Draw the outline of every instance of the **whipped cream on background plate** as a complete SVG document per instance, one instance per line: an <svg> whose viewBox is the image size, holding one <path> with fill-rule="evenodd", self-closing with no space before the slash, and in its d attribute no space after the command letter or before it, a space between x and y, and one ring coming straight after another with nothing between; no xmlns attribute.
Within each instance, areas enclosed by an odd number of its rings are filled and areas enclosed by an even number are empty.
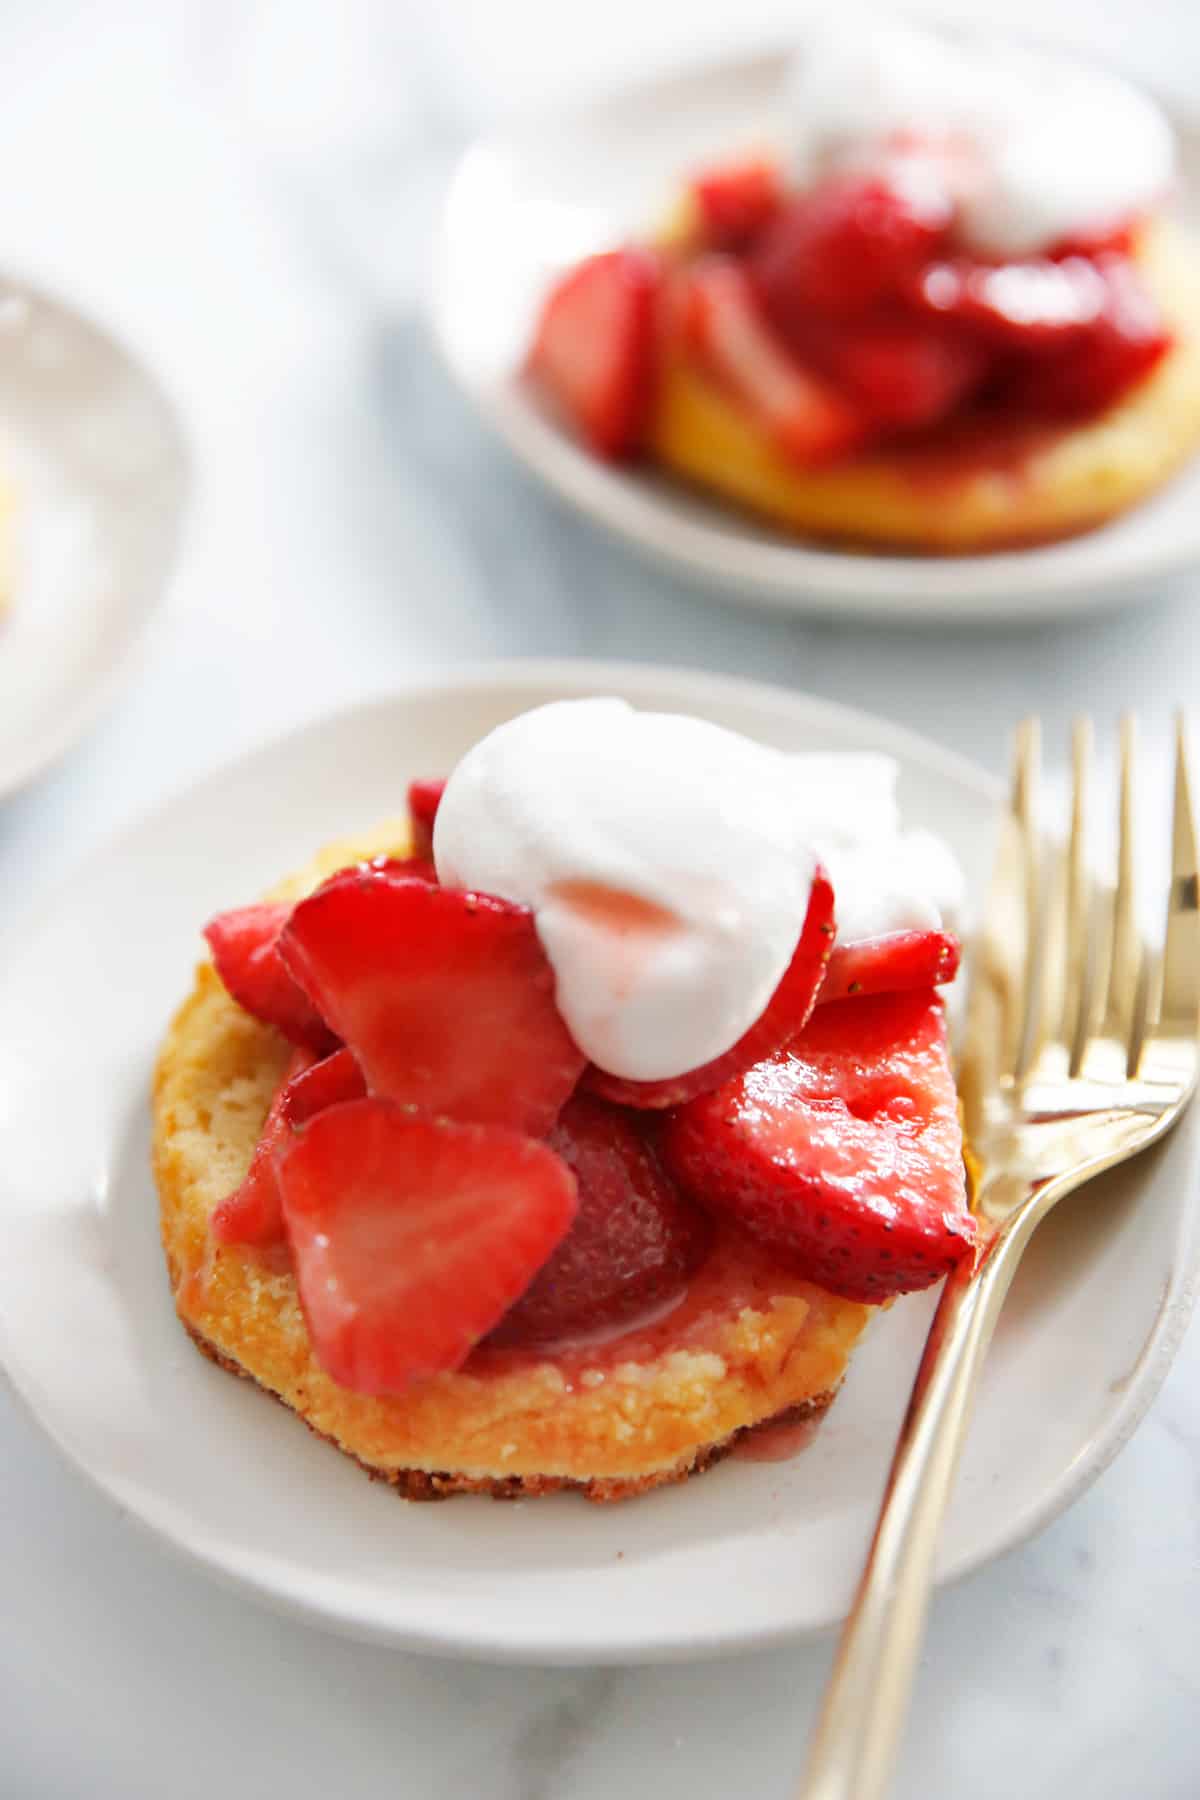
<svg viewBox="0 0 1200 1800"><path fill-rule="evenodd" d="M437 813L433 851L440 880L528 905L555 975L558 1006L579 1047L599 1066L626 1079L657 1080L680 1075L729 1050L765 1009L795 950L808 904L814 862L820 858L833 880L840 940L949 922L962 896L962 876L949 849L927 833L901 834L891 759L870 753L785 754L692 717L637 711L614 697L549 704L507 722L475 745L453 770Z"/></svg>
<svg viewBox="0 0 1200 1800"><path fill-rule="evenodd" d="M1018 48L980 36L960 40L901 22L852 12L848 16L824 17L812 28L796 58L788 104L794 173L802 183L873 158L898 137L941 140L953 147L960 232L965 244L982 253L1008 258L1034 254L1066 238L1087 238L1162 203L1169 193L1175 168L1172 128L1155 102L1122 78L1052 53Z"/></svg>

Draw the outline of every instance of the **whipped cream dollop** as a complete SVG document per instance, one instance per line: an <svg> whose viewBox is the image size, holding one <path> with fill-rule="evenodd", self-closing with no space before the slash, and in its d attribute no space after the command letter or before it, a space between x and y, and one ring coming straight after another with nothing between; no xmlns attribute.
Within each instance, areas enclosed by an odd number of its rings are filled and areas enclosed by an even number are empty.
<svg viewBox="0 0 1200 1800"><path fill-rule="evenodd" d="M948 152L963 241L981 254L1008 257L1032 255L1068 238L1090 238L1164 201L1175 173L1173 135L1161 109L1147 96L1117 76L1058 56L977 37L960 41L928 29L854 13L822 21L797 53L788 104L795 173L801 183L875 159L896 144L932 142Z"/></svg>
<svg viewBox="0 0 1200 1800"><path fill-rule="evenodd" d="M949 849L927 833L901 834L895 795L896 766L886 757L865 753L786 754L692 717L637 711L617 698L597 698L549 704L501 725L470 750L451 774L436 817L433 858L442 883L486 892L529 907L556 979L557 1004L578 1046L600 1067L625 1079L658 1080L681 1075L728 1051L762 1013L794 953L808 905L814 864L819 858L833 879L841 941L948 921L962 900L962 876Z"/></svg>

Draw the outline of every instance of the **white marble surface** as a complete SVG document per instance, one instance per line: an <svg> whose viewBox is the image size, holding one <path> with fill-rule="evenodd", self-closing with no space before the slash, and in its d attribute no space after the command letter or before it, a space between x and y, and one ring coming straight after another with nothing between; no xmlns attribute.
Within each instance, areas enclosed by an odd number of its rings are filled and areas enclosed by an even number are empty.
<svg viewBox="0 0 1200 1800"><path fill-rule="evenodd" d="M0 9L0 150L8 175L0 218L0 260L55 281L119 324L159 367L187 416L201 478L185 561L134 688L68 762L0 811L0 925L114 828L217 759L294 721L463 658L541 652L683 661L769 677L895 716L996 767L1012 720L1034 706L1059 730L1078 705L1105 717L1133 703L1151 724L1146 785L1164 773L1167 708L1196 697L1200 665L1200 583L1166 604L1080 629L903 636L745 616L638 564L558 511L481 434L429 359L421 330L401 305L427 185L425 161L407 166L386 304L365 274L347 218L367 187L355 145L318 159L296 121L262 104L260 76L280 39L272 18L248 65L237 9L53 3ZM0 1793L8 1800L128 1800L394 1794L462 1800L599 1800L599 1796L789 1795L828 1653L824 1643L753 1659L655 1671L553 1673L443 1665L339 1642L272 1617L178 1565L83 1485L0 1390ZM1187 1800L1199 1791L1200 1338L1193 1332L1148 1422L1093 1492L1036 1542L937 1598L898 1796ZM453 107L419 106L414 136L442 143L468 108L493 106L506 66L479 50L459 67ZM1150 42L1200 56L1183 4L1140 10L1139 52ZM438 54L483 41L485 8L462 5ZM529 85L552 85L567 35L560 25ZM740 28L780 13L767 5L739 9ZM302 7L298 31L316 30L319 8ZM668 42L659 8L646 41Z"/></svg>

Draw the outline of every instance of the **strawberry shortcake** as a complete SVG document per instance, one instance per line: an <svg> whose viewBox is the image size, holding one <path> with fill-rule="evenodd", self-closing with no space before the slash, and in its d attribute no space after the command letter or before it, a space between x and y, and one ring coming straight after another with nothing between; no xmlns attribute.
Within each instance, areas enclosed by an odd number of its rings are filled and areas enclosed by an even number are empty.
<svg viewBox="0 0 1200 1800"><path fill-rule="evenodd" d="M1102 523L1163 483L1200 441L1200 247L1165 211L1175 179L1172 133L1155 103L1118 78L1045 54L862 19L827 26L798 59L781 140L693 174L668 230L651 242L613 246L565 271L544 301L527 360L531 382L594 454L611 460L642 460L795 532L852 543L965 552L1059 537Z"/></svg>
<svg viewBox="0 0 1200 1800"><path fill-rule="evenodd" d="M939 840L900 828L888 759L864 754L783 754L701 721L596 699L545 706L499 726L442 781L413 783L409 819L334 848L268 899L217 915L205 929L211 953L170 1029L155 1073L154 1152L166 1260L179 1317L204 1352L278 1396L320 1434L412 1498L475 1490L503 1496L572 1487L611 1500L696 1473L731 1450L822 1414L874 1309L937 1280L974 1248L941 988L957 973L959 870Z"/></svg>

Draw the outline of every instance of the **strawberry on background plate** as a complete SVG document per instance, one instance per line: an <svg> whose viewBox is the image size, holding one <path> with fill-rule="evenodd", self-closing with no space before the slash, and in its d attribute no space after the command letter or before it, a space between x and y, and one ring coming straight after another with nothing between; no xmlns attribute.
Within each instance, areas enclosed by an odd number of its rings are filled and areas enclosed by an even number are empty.
<svg viewBox="0 0 1200 1800"><path fill-rule="evenodd" d="M961 407L984 383L995 361L989 349L949 323L909 317L894 311L884 316L834 321L812 315L795 330L794 349L832 382L880 430L914 430L934 425Z"/></svg>
<svg viewBox="0 0 1200 1800"><path fill-rule="evenodd" d="M1104 276L1105 302L1096 320L1058 355L1027 363L1024 369L1014 375L1004 395L1009 404L1063 418L1086 417L1106 409L1152 372L1172 346L1172 334L1136 269L1123 256L1102 257L1099 266Z"/></svg>
<svg viewBox="0 0 1200 1800"><path fill-rule="evenodd" d="M550 1129L586 1066L555 1005L553 976L528 909L492 898L362 869L338 876L296 907L281 936L280 949L288 967L357 1058L372 1094L465 1122L506 1126L540 1137Z"/></svg>
<svg viewBox="0 0 1200 1800"><path fill-rule="evenodd" d="M229 910L214 917L204 928L218 976L235 1001L256 1018L279 1029L293 1043L320 1052L332 1047L334 1036L281 960L278 950L278 937L292 910L290 903L263 904Z"/></svg>
<svg viewBox="0 0 1200 1800"><path fill-rule="evenodd" d="M701 236L706 246L718 250L741 250L747 248L779 212L784 200L782 176L778 163L758 155L705 168L693 177L688 187L696 208Z"/></svg>
<svg viewBox="0 0 1200 1800"><path fill-rule="evenodd" d="M576 1209L576 1179L553 1149L503 1130L422 1117L379 1100L364 1099L324 1111L281 1148L275 1162L300 1297L316 1355L331 1377L349 1390L372 1395L400 1395L416 1379L457 1367L523 1292L568 1231Z"/></svg>
<svg viewBox="0 0 1200 1800"><path fill-rule="evenodd" d="M616 1103L642 1109L665 1109L682 1104L721 1085L786 1042L804 1025L822 988L834 938L834 893L826 872L819 865L814 871L810 900L795 952L776 990L762 1015L729 1051L710 1062L680 1076L657 1081L633 1081L590 1066L585 1081L590 1090Z"/></svg>
<svg viewBox="0 0 1200 1800"><path fill-rule="evenodd" d="M667 1120L661 1142L665 1165L689 1195L748 1231L794 1269L840 1296L873 1302L931 1285L972 1250L976 1228L967 1206L956 1090L948 1059L943 1006L931 991L917 991L819 1006L798 1039L730 1083L682 1108Z"/></svg>
<svg viewBox="0 0 1200 1800"><path fill-rule="evenodd" d="M941 986L955 980L961 957L961 943L952 933L929 930L908 930L834 946L817 998L818 1005L851 997Z"/></svg>
<svg viewBox="0 0 1200 1800"><path fill-rule="evenodd" d="M678 1296L705 1254L712 1235L707 1215L683 1199L631 1117L602 1101L579 1094L568 1103L547 1141L578 1178L579 1208L572 1227L521 1298L487 1340L495 1346L548 1346L628 1325Z"/></svg>
<svg viewBox="0 0 1200 1800"><path fill-rule="evenodd" d="M833 175L792 200L765 233L752 258L755 278L771 319L787 333L798 315L819 312L837 318L858 315L897 293L940 250L953 222L954 204L933 160L925 157L898 157L876 170Z"/></svg>
<svg viewBox="0 0 1200 1800"><path fill-rule="evenodd" d="M1104 409L1150 372L1171 345L1171 335L1158 306L1133 263L1124 255L1107 251L1091 259L1077 255L1056 259L1047 257L992 265L961 257L936 263L924 271L914 289L916 302L928 315L953 323L1007 356L997 381L998 396L1008 408L1065 417L1087 415Z"/></svg>
<svg viewBox="0 0 1200 1800"><path fill-rule="evenodd" d="M553 396L591 449L602 458L617 459L633 454L640 447L651 400L656 309L661 277L659 259L642 248L628 247L586 258L561 277L544 302L528 360L529 373Z"/></svg>
<svg viewBox="0 0 1200 1800"><path fill-rule="evenodd" d="M688 349L760 422L782 452L803 466L833 460L859 446L867 435L868 422L850 400L792 354L763 313L753 281L744 265L731 257L708 256L681 272L675 279L667 315L669 327L679 330Z"/></svg>

